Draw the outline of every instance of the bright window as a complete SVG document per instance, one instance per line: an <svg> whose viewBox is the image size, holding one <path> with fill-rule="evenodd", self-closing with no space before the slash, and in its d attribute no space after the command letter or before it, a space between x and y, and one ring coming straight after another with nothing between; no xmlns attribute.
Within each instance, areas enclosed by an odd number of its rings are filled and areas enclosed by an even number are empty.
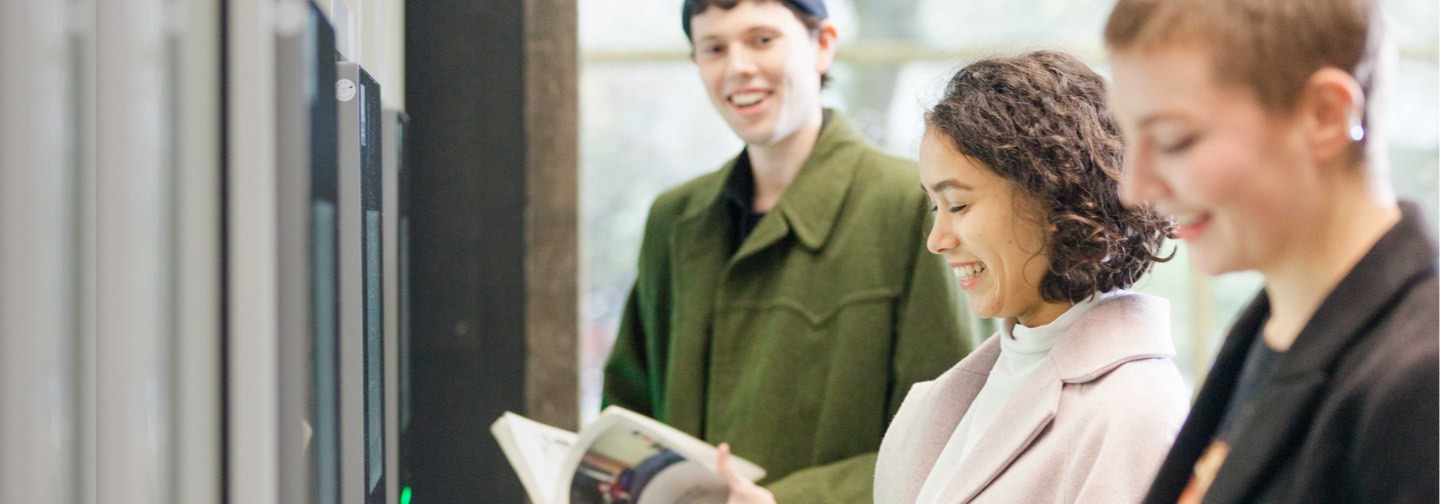
<svg viewBox="0 0 1440 504"><path fill-rule="evenodd" d="M633 277L648 206L658 194L698 175L716 170L742 147L710 105L688 56L689 48L680 27L680 0L580 0L581 86L581 350L582 410L586 420L598 411L602 367L613 341ZM1113 0L978 0L962 2L943 0L830 0L827 4L840 33L840 54L826 98L828 105L841 109L879 146L910 159L917 156L924 107L931 104L952 72L978 57L1046 48L1076 53L1107 75L1100 35ZM1420 202L1435 223L1437 204L1437 164L1440 160L1440 74L1437 63L1437 4L1432 0L1385 0L1383 4L1402 52L1398 78L1388 110L1388 131L1396 188L1402 197ZM1259 288L1258 275L1241 273L1212 278L1192 272L1183 246L1174 261L1158 266L1138 287L1171 300L1178 362L1188 382L1197 384L1231 321Z"/></svg>

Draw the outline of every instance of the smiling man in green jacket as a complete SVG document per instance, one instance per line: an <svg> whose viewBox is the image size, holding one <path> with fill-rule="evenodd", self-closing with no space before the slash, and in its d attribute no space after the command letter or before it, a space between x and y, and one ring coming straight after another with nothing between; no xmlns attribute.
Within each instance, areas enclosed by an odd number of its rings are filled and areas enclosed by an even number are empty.
<svg viewBox="0 0 1440 504"><path fill-rule="evenodd" d="M639 261L639 270L605 374L604 400L654 417L713 443L730 442L735 453L767 468L766 485L780 502L869 502L876 453L889 421L912 383L932 379L961 359L982 327L959 304L954 281L942 261L922 247L926 205L913 162L891 157L872 147L839 113L821 109L821 84L834 56L837 33L820 0L685 0L681 19L693 45L692 55L713 104L747 147L724 167L659 196L650 211Z"/></svg>

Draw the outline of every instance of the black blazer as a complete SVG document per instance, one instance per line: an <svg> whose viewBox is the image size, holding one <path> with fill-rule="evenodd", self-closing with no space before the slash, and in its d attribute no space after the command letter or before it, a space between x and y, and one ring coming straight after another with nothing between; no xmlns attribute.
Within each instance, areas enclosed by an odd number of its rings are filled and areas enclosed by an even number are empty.
<svg viewBox="0 0 1440 504"><path fill-rule="evenodd" d="M1318 503L1343 502L1440 502L1440 337L1440 290L1436 276L1437 248L1432 229L1414 205L1402 204L1402 220L1382 237L1329 294L1254 397L1257 407L1246 422L1236 426L1228 455L1205 496L1204 503L1275 502ZM1269 311L1268 297L1261 291L1232 328L1179 435L1146 498L1146 503L1174 503L1191 479L1194 464L1214 438L1248 351Z"/></svg>

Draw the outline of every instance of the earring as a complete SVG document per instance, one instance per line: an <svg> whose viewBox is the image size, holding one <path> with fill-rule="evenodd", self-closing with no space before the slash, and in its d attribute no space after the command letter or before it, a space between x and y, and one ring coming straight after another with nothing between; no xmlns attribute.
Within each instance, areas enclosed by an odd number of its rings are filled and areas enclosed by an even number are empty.
<svg viewBox="0 0 1440 504"><path fill-rule="evenodd" d="M1365 135L1365 129L1358 121L1350 125L1348 135L1351 140L1357 142L1363 140Z"/></svg>

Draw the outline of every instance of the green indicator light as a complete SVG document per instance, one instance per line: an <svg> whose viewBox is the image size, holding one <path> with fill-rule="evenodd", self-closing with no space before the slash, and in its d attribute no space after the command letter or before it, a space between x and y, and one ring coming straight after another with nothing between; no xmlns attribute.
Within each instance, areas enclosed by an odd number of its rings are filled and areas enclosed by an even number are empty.
<svg viewBox="0 0 1440 504"><path fill-rule="evenodd" d="M403 487L400 498L400 504L411 504L412 495L412 491L411 487L407 486Z"/></svg>

